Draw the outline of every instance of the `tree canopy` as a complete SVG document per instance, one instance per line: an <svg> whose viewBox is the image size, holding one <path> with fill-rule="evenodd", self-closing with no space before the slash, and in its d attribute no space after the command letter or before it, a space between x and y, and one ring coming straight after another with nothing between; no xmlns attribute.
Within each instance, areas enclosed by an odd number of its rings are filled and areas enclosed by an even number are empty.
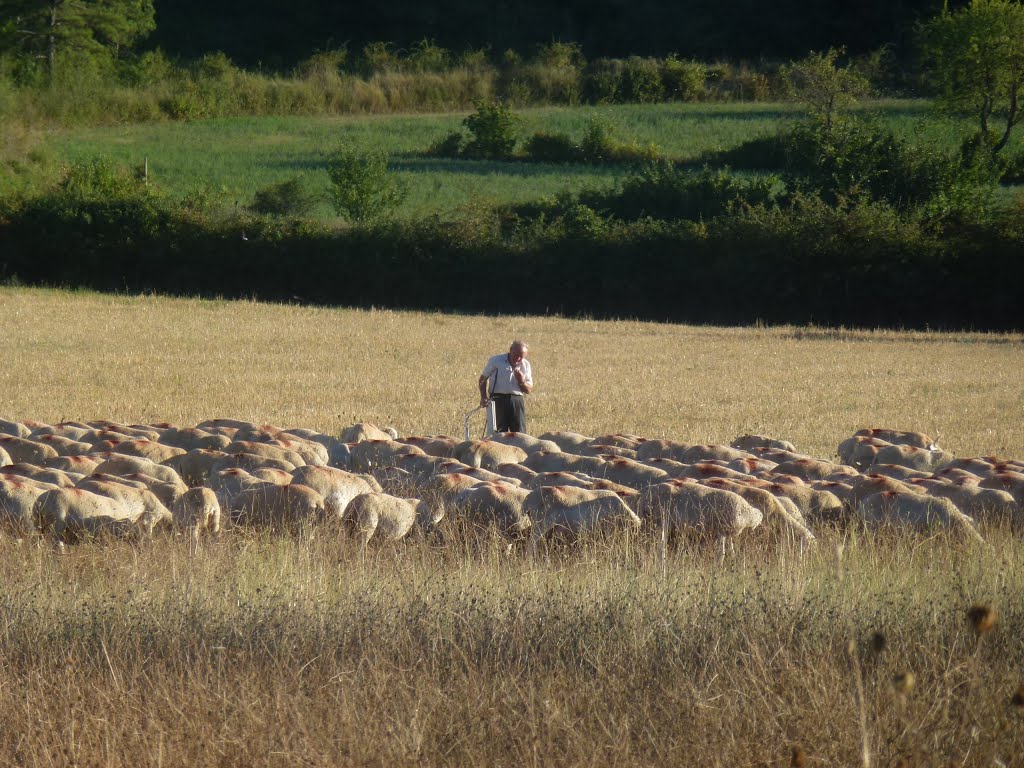
<svg viewBox="0 0 1024 768"><path fill-rule="evenodd" d="M52 78L60 56L117 56L121 49L131 46L156 28L153 0L0 0L0 27L4 32L5 49L11 50L25 58L45 61L47 74Z"/></svg>
<svg viewBox="0 0 1024 768"><path fill-rule="evenodd" d="M978 142L996 153L1006 146L1013 129L1024 115L1020 101L1024 87L1024 5L1013 0L973 0L968 7L954 12L945 12L928 23L924 28L923 47L930 75L939 95L939 103L951 112L976 116L979 122ZM992 134L990 124L995 117L1004 120L1002 132Z"/></svg>

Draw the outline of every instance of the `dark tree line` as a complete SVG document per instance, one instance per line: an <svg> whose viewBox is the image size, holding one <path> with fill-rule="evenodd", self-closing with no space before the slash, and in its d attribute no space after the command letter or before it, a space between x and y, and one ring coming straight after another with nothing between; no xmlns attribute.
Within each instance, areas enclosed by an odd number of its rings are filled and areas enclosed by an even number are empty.
<svg viewBox="0 0 1024 768"><path fill-rule="evenodd" d="M367 42L389 41L402 48L426 37L453 51L489 46L496 55L509 48L524 52L539 44L560 41L581 43L586 57L672 54L703 59L792 59L834 45L844 45L852 53L867 52L887 43L903 50L917 22L941 12L944 0L865 0L834 2L820 0L567 0L556 5L536 0L435 0L397 0L386 4L332 0L156 0L157 28L147 44L188 59L213 51L225 51L236 63L249 67L261 65L269 69L286 69L316 51L346 46L355 53ZM953 0L951 9L964 4Z"/></svg>

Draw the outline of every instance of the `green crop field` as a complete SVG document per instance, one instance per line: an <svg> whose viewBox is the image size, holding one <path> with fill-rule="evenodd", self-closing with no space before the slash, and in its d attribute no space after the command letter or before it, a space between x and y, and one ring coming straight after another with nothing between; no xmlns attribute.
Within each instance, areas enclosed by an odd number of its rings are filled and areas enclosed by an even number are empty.
<svg viewBox="0 0 1024 768"><path fill-rule="evenodd" d="M423 151L449 131L460 129L464 113L450 114L382 116L233 118L181 123L155 123L115 127L55 130L42 139L58 163L104 155L138 169L148 160L150 178L171 196L180 197L203 187L211 190L226 208L249 205L257 189L301 174L314 192L324 193L329 183L323 169L326 155L342 142L362 148L383 148L392 154L392 165L409 183L410 195L398 215L406 217L454 210L468 204L522 202L566 191L610 186L631 171L625 167L455 160L423 157ZM656 146L662 154L680 161L698 163L703 153L729 149L751 139L772 134L801 114L792 104L659 104L540 108L520 111L519 137L524 138L538 131L563 132L580 139L590 119L599 117L611 125L620 140ZM864 109L905 135L947 147L956 146L970 126L933 115L926 101L887 101L868 104ZM315 213L322 218L333 214L325 203Z"/></svg>

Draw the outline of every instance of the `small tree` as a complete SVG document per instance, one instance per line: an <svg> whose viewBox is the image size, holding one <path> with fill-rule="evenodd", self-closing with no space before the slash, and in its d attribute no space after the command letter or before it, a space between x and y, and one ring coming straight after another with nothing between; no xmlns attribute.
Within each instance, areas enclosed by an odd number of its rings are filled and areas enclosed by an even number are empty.
<svg viewBox="0 0 1024 768"><path fill-rule="evenodd" d="M388 169L388 155L380 150L362 154L350 147L341 147L328 159L327 170L331 184L328 196L333 207L338 214L356 222L372 221L395 209L404 202L408 194L408 185Z"/></svg>
<svg viewBox="0 0 1024 768"><path fill-rule="evenodd" d="M479 101L475 103L476 111L462 122L473 136L464 151L468 155L485 158L500 159L510 157L517 141L516 132L517 117L508 105L497 101Z"/></svg>
<svg viewBox="0 0 1024 768"><path fill-rule="evenodd" d="M979 130L974 143L989 148L993 156L1007 145L1013 129L1024 115L1020 101L1024 87L1024 5L1010 0L973 0L969 6L953 13L947 11L924 26L921 38L922 54L939 96L938 104L950 113L977 117ZM996 116L1004 121L1001 133L992 134L990 123Z"/></svg>
<svg viewBox="0 0 1024 768"><path fill-rule="evenodd" d="M870 84L864 76L852 68L837 66L837 61L844 53L843 49L832 48L822 53L813 53L804 59L781 69L783 78L790 93L807 106L812 116L819 121L825 135L830 134L842 112L856 103L857 99L870 93Z"/></svg>

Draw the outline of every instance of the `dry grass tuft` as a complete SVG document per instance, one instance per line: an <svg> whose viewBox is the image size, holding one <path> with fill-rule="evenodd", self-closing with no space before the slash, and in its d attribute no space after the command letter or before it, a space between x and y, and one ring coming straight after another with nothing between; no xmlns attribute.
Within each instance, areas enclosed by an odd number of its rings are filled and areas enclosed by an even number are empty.
<svg viewBox="0 0 1024 768"><path fill-rule="evenodd" d="M1011 705L1019 709L1024 708L1024 684L1021 684L1014 693L1011 698Z"/></svg>
<svg viewBox="0 0 1024 768"><path fill-rule="evenodd" d="M967 615L970 624L972 628L977 635L983 635L994 629L998 621L998 613L994 608L988 605L975 605L970 608Z"/></svg>
<svg viewBox="0 0 1024 768"><path fill-rule="evenodd" d="M893 686L896 692L904 696L910 693L913 689L916 683L916 677L913 672L897 672L893 677Z"/></svg>

